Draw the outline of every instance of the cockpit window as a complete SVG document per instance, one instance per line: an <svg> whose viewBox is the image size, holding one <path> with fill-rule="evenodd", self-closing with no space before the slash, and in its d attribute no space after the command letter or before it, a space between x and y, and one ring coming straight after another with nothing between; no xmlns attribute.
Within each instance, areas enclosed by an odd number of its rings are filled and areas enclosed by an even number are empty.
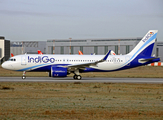
<svg viewBox="0 0 163 120"><path fill-rule="evenodd" d="M7 61L15 61L17 60L12 58Z"/></svg>

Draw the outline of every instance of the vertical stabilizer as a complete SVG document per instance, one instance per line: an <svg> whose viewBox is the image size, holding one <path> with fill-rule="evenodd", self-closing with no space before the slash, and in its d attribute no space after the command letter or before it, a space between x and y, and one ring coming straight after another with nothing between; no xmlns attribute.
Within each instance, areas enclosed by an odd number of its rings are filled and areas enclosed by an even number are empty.
<svg viewBox="0 0 163 120"><path fill-rule="evenodd" d="M128 55L133 55L131 56L136 57L137 55L146 56L151 56L153 49L157 34L158 30L149 30L148 32L137 45Z"/></svg>

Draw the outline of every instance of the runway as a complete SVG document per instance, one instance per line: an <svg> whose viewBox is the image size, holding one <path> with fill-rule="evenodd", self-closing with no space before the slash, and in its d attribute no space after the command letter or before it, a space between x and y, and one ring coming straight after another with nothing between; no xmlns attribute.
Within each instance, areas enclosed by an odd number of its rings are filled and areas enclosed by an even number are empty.
<svg viewBox="0 0 163 120"><path fill-rule="evenodd" d="M148 83L163 84L163 78L97 78L99 77L93 78L85 77L80 80L74 80L72 77L60 78L43 77L28 77L24 80L20 78L22 77L0 77L0 82L47 82L62 83L62 82L67 83L65 82L70 83L74 82L91 83L95 82L104 83Z"/></svg>

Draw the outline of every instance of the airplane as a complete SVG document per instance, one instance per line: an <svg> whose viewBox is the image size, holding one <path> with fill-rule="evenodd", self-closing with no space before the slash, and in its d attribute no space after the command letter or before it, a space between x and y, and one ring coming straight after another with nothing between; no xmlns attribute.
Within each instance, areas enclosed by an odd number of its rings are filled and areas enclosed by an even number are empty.
<svg viewBox="0 0 163 120"><path fill-rule="evenodd" d="M11 53L11 57L14 57L13 53Z"/></svg>
<svg viewBox="0 0 163 120"><path fill-rule="evenodd" d="M84 55L83 54L81 51L78 51L79 56L80 55ZM95 55L95 53L91 53L91 55Z"/></svg>
<svg viewBox="0 0 163 120"><path fill-rule="evenodd" d="M67 75L72 73L74 74L73 78L79 80L83 77L79 74L81 73L88 72L107 72L123 70L146 65L151 63L160 61L160 58L155 57L151 56L156 38L158 31L159 30L149 30L149 31L136 46L131 52L125 55L109 55L111 51L110 49L106 54L107 55L61 55L43 54L45 55L31 54L17 55L13 57L12 57L7 61L5 61L2 65L2 67L9 70L22 71L23 71L23 74L22 79L26 79L25 73L29 71L33 72L49 72L49 77L67 77Z"/></svg>
<svg viewBox="0 0 163 120"><path fill-rule="evenodd" d="M114 51L111 50L111 55L116 55Z"/></svg>
<svg viewBox="0 0 163 120"><path fill-rule="evenodd" d="M80 51L78 51L79 56L80 55L82 55L84 54Z"/></svg>
<svg viewBox="0 0 163 120"><path fill-rule="evenodd" d="M40 51L42 50L38 50L38 54L42 55L44 54Z"/></svg>

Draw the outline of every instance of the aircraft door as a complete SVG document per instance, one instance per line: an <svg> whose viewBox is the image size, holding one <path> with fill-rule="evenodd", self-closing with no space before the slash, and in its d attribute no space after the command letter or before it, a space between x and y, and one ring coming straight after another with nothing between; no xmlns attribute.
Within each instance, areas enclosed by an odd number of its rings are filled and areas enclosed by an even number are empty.
<svg viewBox="0 0 163 120"><path fill-rule="evenodd" d="M26 55L22 55L24 56L21 56L21 65L26 65Z"/></svg>

